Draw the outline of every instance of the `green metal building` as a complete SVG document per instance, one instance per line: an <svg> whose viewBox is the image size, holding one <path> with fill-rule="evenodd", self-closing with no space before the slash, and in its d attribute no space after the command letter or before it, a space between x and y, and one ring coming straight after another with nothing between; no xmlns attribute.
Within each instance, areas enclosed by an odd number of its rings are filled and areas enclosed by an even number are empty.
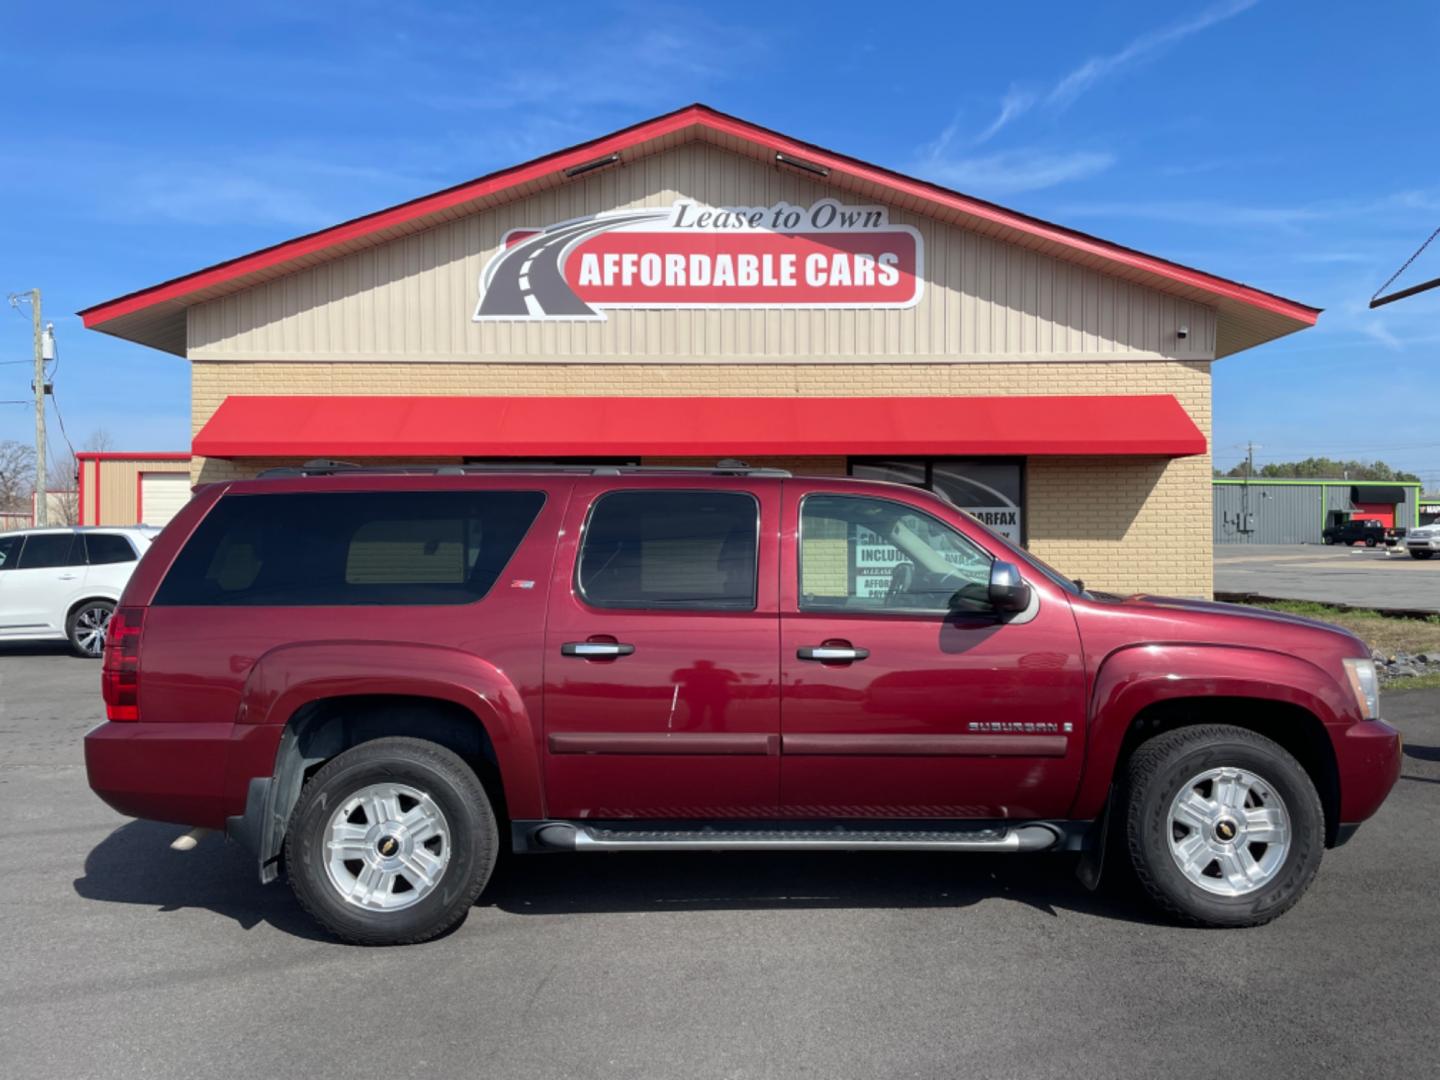
<svg viewBox="0 0 1440 1080"><path fill-rule="evenodd" d="M1213 523L1215 543L1278 544L1322 543L1322 530L1349 519L1373 519L1402 530L1419 525L1421 484L1417 482L1362 482L1343 479L1262 479L1216 478L1213 482Z"/></svg>

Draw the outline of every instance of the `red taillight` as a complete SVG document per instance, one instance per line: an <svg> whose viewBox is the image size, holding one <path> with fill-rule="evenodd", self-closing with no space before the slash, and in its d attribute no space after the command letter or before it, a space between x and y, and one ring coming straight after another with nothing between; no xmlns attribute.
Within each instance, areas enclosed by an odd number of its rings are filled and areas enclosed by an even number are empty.
<svg viewBox="0 0 1440 1080"><path fill-rule="evenodd" d="M115 610L109 623L104 649L102 669L102 693L106 708L107 719L111 721L139 721L138 688L140 643L146 609L142 607L122 607Z"/></svg>

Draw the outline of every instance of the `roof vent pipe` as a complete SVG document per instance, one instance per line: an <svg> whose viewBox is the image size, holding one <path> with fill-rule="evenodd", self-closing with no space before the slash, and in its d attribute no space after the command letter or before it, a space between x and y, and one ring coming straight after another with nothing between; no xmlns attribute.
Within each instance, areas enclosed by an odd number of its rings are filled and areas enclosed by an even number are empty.
<svg viewBox="0 0 1440 1080"><path fill-rule="evenodd" d="M616 152L607 156L574 166L565 170L564 174L566 178L574 178L619 162L620 154Z"/></svg>
<svg viewBox="0 0 1440 1080"><path fill-rule="evenodd" d="M828 169L815 163L792 157L782 152L776 152L775 159L777 165L784 165L822 177L828 177L829 173Z"/></svg>

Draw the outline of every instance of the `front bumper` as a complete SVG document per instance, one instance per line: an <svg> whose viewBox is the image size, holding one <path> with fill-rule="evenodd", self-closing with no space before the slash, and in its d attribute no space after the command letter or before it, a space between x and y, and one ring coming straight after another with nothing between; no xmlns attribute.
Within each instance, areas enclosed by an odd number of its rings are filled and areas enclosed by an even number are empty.
<svg viewBox="0 0 1440 1080"><path fill-rule="evenodd" d="M1418 550L1440 551L1440 537L1420 538L1412 537L1408 537L1405 542L1405 546L1409 549Z"/></svg>
<svg viewBox="0 0 1440 1080"><path fill-rule="evenodd" d="M1335 746L1341 793L1340 817L1341 827L1355 826L1369 818L1379 809L1399 778L1402 759L1402 741L1400 733L1382 720L1368 720L1353 724L1343 730L1335 740Z"/></svg>
<svg viewBox="0 0 1440 1080"><path fill-rule="evenodd" d="M232 732L231 724L105 722L85 734L84 751L89 784L99 797L120 813L135 817L215 829L224 827L226 815L225 770Z"/></svg>

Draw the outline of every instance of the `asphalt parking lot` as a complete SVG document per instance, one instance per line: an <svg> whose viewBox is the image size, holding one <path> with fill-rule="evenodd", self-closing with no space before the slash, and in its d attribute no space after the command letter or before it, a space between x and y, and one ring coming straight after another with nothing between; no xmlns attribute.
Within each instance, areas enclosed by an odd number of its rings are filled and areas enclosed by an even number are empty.
<svg viewBox="0 0 1440 1080"><path fill-rule="evenodd" d="M1384 809L1347 847L1327 854L1317 882L1300 906L1271 926L1242 932L1182 929L1156 921L1135 899L1085 892L1057 857L850 855L561 856L511 860L459 930L428 945L383 951L344 947L319 937L284 885L260 887L248 859L213 836L188 855L167 848L180 828L127 821L93 798L85 783L80 736L100 718L97 665L48 650L0 649L0 832L8 861L0 990L0 1060L12 1078L283 1076L618 1078L1146 1077L1236 1073L1257 1077L1434 1075L1440 959L1440 691L1390 695L1385 710L1408 736L1402 779Z"/></svg>
<svg viewBox="0 0 1440 1080"><path fill-rule="evenodd" d="M1243 593L1278 599L1307 600L1348 606L1440 611L1440 559L1418 560L1398 549L1387 554L1385 548L1309 545L1225 545L1215 547L1215 589L1222 594Z"/></svg>

